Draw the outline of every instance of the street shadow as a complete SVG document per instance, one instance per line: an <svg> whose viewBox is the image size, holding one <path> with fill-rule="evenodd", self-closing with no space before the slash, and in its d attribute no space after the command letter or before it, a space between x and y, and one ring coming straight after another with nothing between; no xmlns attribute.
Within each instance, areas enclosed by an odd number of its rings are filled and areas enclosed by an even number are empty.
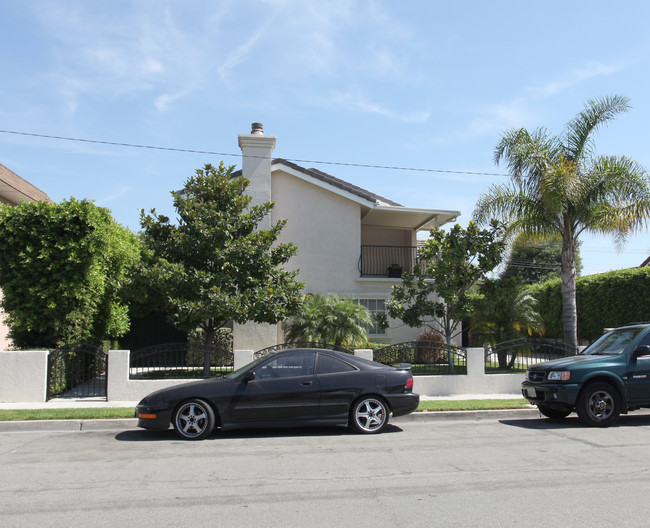
<svg viewBox="0 0 650 528"><path fill-rule="evenodd" d="M326 437L358 435L343 426L332 426L330 427L268 428L262 429L238 429L226 431L216 430L203 441L217 441L227 439L250 439L302 437ZM170 442L185 441L178 437L172 428L162 431L152 431L144 429L130 430L118 433L115 437L116 441L129 442ZM401 428L390 423L382 432L382 435L402 432Z"/></svg>
<svg viewBox="0 0 650 528"><path fill-rule="evenodd" d="M591 427L584 424L576 415L572 415L563 419L550 419L543 416L537 419L505 419L499 420L500 423L510 426L533 430L556 430L579 429L590 429ZM616 423L609 427L625 427L650 426L650 414L629 414L627 415L621 415Z"/></svg>

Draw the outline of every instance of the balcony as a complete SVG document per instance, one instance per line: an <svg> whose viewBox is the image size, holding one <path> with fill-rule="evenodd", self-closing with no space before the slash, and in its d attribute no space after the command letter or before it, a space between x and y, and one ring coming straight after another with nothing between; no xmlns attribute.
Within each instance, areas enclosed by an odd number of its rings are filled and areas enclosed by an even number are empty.
<svg viewBox="0 0 650 528"><path fill-rule="evenodd" d="M361 245L361 254L359 262L360 277L394 278L400 278L402 273L412 271L413 267L417 261L418 251L418 247L414 246L391 246L369 245Z"/></svg>

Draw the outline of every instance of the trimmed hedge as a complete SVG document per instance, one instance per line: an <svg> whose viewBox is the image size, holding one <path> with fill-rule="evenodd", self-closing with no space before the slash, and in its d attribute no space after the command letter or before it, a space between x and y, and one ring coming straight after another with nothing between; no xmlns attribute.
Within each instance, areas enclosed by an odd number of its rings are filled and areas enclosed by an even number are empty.
<svg viewBox="0 0 650 528"><path fill-rule="evenodd" d="M578 339L591 341L602 335L604 329L620 326L634 321L650 321L650 267L621 270L578 278L576 296L578 319ZM538 302L538 310L543 316L546 330L545 337L556 338L563 338L562 305L560 288L561 282L559 278L542 284L530 286Z"/></svg>

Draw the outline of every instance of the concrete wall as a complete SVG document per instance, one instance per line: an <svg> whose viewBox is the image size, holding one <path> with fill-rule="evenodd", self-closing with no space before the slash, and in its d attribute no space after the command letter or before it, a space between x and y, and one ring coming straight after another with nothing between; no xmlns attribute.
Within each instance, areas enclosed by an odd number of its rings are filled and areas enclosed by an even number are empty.
<svg viewBox="0 0 650 528"><path fill-rule="evenodd" d="M42 402L46 401L47 365L48 351L0 351L0 402Z"/></svg>
<svg viewBox="0 0 650 528"><path fill-rule="evenodd" d="M414 391L422 395L431 396L445 396L471 394L518 394L525 374L484 374L484 348L469 348L468 353L467 366L468 374L464 375L414 376ZM47 362L48 351L0 351L0 402L44 402L46 398ZM109 351L107 401L137 401L153 391L196 380L129 380L129 351L121 350ZM234 366L236 370L253 360L253 350L236 350ZM357 350L354 354L372 360L372 350Z"/></svg>

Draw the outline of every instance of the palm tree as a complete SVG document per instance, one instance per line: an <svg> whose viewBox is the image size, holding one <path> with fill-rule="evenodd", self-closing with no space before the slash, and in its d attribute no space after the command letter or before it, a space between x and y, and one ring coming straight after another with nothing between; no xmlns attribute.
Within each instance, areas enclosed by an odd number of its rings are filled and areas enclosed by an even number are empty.
<svg viewBox="0 0 650 528"><path fill-rule="evenodd" d="M366 328L373 324L372 316L367 308L349 299L342 299L336 296L324 296L317 294L307 296L300 313L285 324L286 337L289 342L312 342L332 344L351 348L367 345L368 339Z"/></svg>
<svg viewBox="0 0 650 528"><path fill-rule="evenodd" d="M564 340L571 346L577 346L576 282L576 251L580 235L585 232L613 235L617 247L621 248L628 236L647 224L650 213L650 185L646 171L632 159L622 156L595 156L593 149L593 135L601 127L619 114L629 109L629 100L621 96L612 96L589 101L581 112L568 122L563 133L556 137L543 128L530 132L525 129L512 129L505 132L495 150L495 163L506 161L511 177L509 184L494 185L480 197L473 215L479 224L494 218L501 219L506 223L508 233L543 237L559 233L562 239L561 264Z"/></svg>
<svg viewBox="0 0 650 528"><path fill-rule="evenodd" d="M544 331L543 318L537 310L537 301L528 287L522 286L516 278L508 279L487 280L481 287L481 295L476 304L477 309L472 318L472 333L477 336L481 344L494 344L513 339L527 336L542 335Z"/></svg>

